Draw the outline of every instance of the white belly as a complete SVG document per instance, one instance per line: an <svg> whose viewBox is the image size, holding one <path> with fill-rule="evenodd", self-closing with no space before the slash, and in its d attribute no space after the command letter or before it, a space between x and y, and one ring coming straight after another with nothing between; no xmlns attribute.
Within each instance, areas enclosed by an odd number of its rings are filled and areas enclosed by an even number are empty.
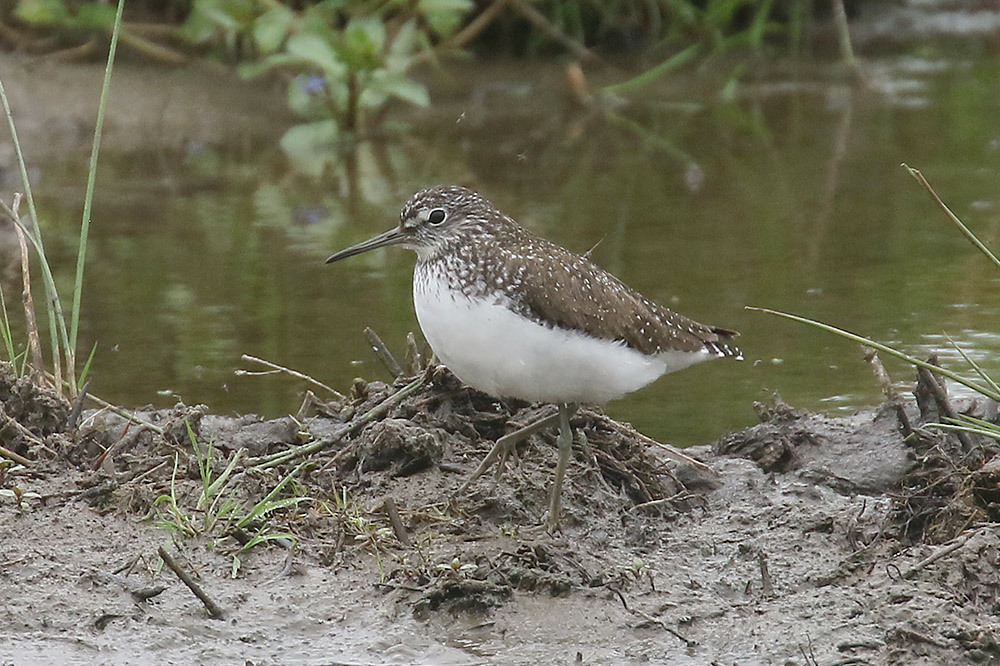
<svg viewBox="0 0 1000 666"><path fill-rule="evenodd" d="M461 380L472 387L494 396L555 403L572 402L602 404L648 385L662 375L712 357L708 352L667 352L648 357L622 343L602 340L580 332L559 328L549 328L526 319L497 303L486 300L473 300L450 290L440 281L414 279L415 311L424 336L439 359Z"/></svg>

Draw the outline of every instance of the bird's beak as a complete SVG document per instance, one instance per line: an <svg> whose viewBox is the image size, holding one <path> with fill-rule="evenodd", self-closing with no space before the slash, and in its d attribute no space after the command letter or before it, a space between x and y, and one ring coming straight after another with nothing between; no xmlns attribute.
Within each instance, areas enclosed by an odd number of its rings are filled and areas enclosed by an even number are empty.
<svg viewBox="0 0 1000 666"><path fill-rule="evenodd" d="M400 227L396 227L379 235L350 247L337 252L330 256L325 263L331 263L372 250L384 247L401 244L407 239Z"/></svg>

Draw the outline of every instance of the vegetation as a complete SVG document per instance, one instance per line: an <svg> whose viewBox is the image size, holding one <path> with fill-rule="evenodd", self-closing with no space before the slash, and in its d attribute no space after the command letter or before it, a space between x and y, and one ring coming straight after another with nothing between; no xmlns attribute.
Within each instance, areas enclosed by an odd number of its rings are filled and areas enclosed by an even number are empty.
<svg viewBox="0 0 1000 666"><path fill-rule="evenodd" d="M1000 385L986 373L957 345L954 347L978 377L978 381L968 379L953 371L942 368L933 363L919 359L891 347L834 326L795 315L762 308L749 308L816 327L904 361L916 368L939 374L957 383L965 386L987 399L1000 402ZM1000 260L950 209L939 197L921 172L904 164L903 168L927 190L949 219L970 242L998 268L1000 268ZM965 431L988 436L1000 441L1000 426L962 415L959 419L950 419L939 428Z"/></svg>
<svg viewBox="0 0 1000 666"><path fill-rule="evenodd" d="M21 372L30 371L37 381L42 381L45 373L30 282L28 240L36 252L43 278L52 363L51 384L59 396L66 390L70 397L76 397L84 384L96 347L91 352L78 379L76 353L85 262L92 204L106 104L123 14L124 0L120 0L111 17L112 29L89 165L86 193L83 205L83 217L80 229L72 308L68 324L46 254L25 161L6 94L0 81L0 97L11 134L29 214L29 224L22 224L19 212L21 195L15 195L11 206L0 201L4 211L13 222L20 242L25 316L29 339L30 361L26 354L19 364L15 353L5 299L0 293L0 303L4 308L2 323L2 335L9 360L15 369L20 368Z"/></svg>
<svg viewBox="0 0 1000 666"><path fill-rule="evenodd" d="M970 379L952 370L938 366L935 357L923 360L886 345L835 326L791 314L763 308L749 308L818 328L854 342L862 344L886 395L887 405L893 408L910 449L921 462L903 477L895 511L906 537L941 542L956 538L972 524L982 522L995 522L997 518L996 479L989 464L999 453L1000 426L992 420L957 410L949 400L942 377L967 387L989 404L1000 402L1000 385L956 343L951 343L977 379ZM913 426L881 363L873 352L866 350L873 350L905 361L917 371L917 387L914 392L919 406L921 391L929 392L936 404L934 417L920 428ZM941 199L920 171L903 164L903 168L923 186L952 223L995 267L1000 268L1000 260L959 218ZM935 432L953 435L951 439L934 437ZM926 408L920 406L921 416Z"/></svg>
<svg viewBox="0 0 1000 666"><path fill-rule="evenodd" d="M422 107L429 103L427 90L412 74L415 67L469 48L483 53L536 54L567 52L580 61L600 62L599 53L642 53L657 61L646 72L613 87L615 96L635 91L695 57L709 57L736 48L763 49L771 38L797 51L807 17L815 10L813 0L664 0L600 3L587 0L497 0L475 3L471 0L321 0L303 3L274 0L194 0L190 3L136 3L120 32L124 44L144 55L171 63L187 63L192 52L237 64L241 76L275 76L286 84L289 108L303 121L286 132L281 145L301 171L316 176L339 160L339 147L349 147L379 129L388 104L394 100ZM89 53L115 31L114 8L96 0L18 0L11 13L19 27L58 37L61 47Z"/></svg>
<svg viewBox="0 0 1000 666"><path fill-rule="evenodd" d="M200 445L188 421L186 422L188 436L195 455L201 487L200 493L190 500L181 497L177 487L177 478L180 461L179 455L175 454L173 471L168 492L161 495L153 502L157 526L169 531L175 541L182 542L190 538L201 537L209 539L207 546L212 549L218 548L222 541L230 537L239 544L232 554L231 575L236 578L241 566L241 555L262 544L275 541L287 546L294 544L295 538L291 533L272 530L270 520L275 513L296 507L299 503L308 502L311 498L296 491L294 479L304 466L300 465L281 477L264 497L256 501L241 497L246 485L240 479L248 472L244 470L234 474L244 455L243 449L234 452L223 471L216 476L213 471L213 448L211 443Z"/></svg>

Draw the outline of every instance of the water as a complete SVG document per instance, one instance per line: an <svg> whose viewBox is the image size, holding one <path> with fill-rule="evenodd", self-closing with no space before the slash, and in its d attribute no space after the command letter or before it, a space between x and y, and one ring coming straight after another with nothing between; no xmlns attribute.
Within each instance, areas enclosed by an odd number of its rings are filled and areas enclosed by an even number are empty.
<svg viewBox="0 0 1000 666"><path fill-rule="evenodd" d="M226 117L195 132L165 112L136 138L134 124L110 122L98 180L81 326L81 350L97 344L92 391L124 406L205 402L213 411L279 415L297 410L303 385L284 376L236 377L244 352L297 369L345 391L354 377L388 377L367 349L361 330L370 325L401 355L407 332L417 328L409 298L413 255L402 250L373 252L329 267L322 262L331 252L393 226L408 195L430 184L452 182L473 186L526 226L580 253L594 247L592 258L643 293L700 321L741 330L746 362L710 362L670 376L608 408L658 440L682 444L703 442L756 421L751 404L777 391L794 406L835 412L878 402L879 390L856 345L811 328L745 309L747 305L774 308L830 322L922 356L938 352L951 367L962 367L950 337L986 369L1000 375L996 270L962 238L919 185L898 166L904 161L924 172L954 211L992 247L1000 245L996 173L1000 172L1000 72L996 59L934 60L900 58L871 62L874 89L852 89L836 68L797 64L750 76L731 101L718 95L732 64L674 77L636 104L594 112L576 109L560 95L562 71L555 65L496 65L456 72L456 78L434 82L433 109L395 114L413 124L397 141L366 146L319 187L294 176L273 144L284 120L260 116L257 103L227 100L250 119L235 129ZM86 131L67 149L44 151L44 127L25 138L51 260L64 293L69 294L86 162ZM911 379L906 365L886 361L895 381ZM174 84L167 75L156 74L155 89ZM17 282L7 279L4 293L17 294Z"/></svg>

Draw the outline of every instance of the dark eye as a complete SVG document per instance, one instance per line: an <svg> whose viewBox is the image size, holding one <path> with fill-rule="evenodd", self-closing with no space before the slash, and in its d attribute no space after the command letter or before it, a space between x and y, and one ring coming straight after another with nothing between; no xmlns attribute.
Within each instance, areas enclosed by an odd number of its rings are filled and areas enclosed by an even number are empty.
<svg viewBox="0 0 1000 666"><path fill-rule="evenodd" d="M433 225L438 225L444 222L446 215L446 210L439 208L431 210L428 216L428 222Z"/></svg>

